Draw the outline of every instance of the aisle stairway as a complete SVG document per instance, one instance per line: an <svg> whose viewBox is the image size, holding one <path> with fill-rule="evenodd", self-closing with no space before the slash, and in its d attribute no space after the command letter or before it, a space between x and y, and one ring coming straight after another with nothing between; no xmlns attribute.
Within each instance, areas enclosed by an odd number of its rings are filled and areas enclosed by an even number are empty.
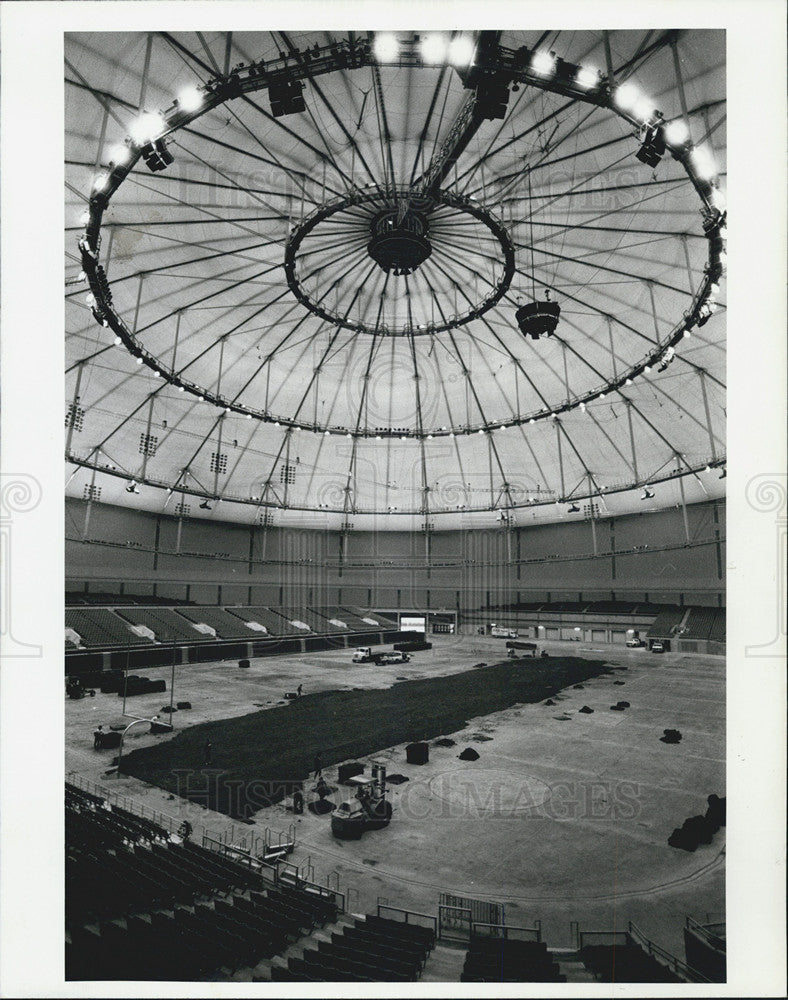
<svg viewBox="0 0 788 1000"><path fill-rule="evenodd" d="M463 944L436 943L426 962L424 970L420 978L420 982L460 982L467 949Z"/></svg>

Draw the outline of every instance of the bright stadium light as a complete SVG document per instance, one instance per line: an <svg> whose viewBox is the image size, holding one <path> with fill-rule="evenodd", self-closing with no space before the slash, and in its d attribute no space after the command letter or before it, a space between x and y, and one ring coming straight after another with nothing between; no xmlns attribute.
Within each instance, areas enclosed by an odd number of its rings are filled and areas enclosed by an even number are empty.
<svg viewBox="0 0 788 1000"><path fill-rule="evenodd" d="M377 61L382 62L387 62L394 61L397 57L399 53L399 41L396 35L392 33L376 33L373 42L373 52Z"/></svg>
<svg viewBox="0 0 788 1000"><path fill-rule="evenodd" d="M593 88L600 83L599 71L592 67L579 66L576 78L576 83L582 88L588 90Z"/></svg>
<svg viewBox="0 0 788 1000"><path fill-rule="evenodd" d="M643 97L634 103L633 112L634 116L643 122L648 122L654 115L654 107L653 103L650 99Z"/></svg>
<svg viewBox="0 0 788 1000"><path fill-rule="evenodd" d="M131 151L125 143L119 143L110 148L109 155L110 162L117 166L123 165L129 160Z"/></svg>
<svg viewBox="0 0 788 1000"><path fill-rule="evenodd" d="M724 211L726 208L726 199L723 193L718 189L714 189L709 198L710 204L720 212ZM725 236L722 238L726 238L726 234Z"/></svg>
<svg viewBox="0 0 788 1000"><path fill-rule="evenodd" d="M450 63L457 67L467 67L472 62L474 54L475 47L472 39L464 34L456 37L449 43L448 50L448 58Z"/></svg>
<svg viewBox="0 0 788 1000"><path fill-rule="evenodd" d="M421 55L424 61L429 64L438 64L446 61L448 45L446 37L440 33L433 33L432 32L424 35L421 41L420 48Z"/></svg>
<svg viewBox="0 0 788 1000"><path fill-rule="evenodd" d="M102 173L95 178L93 182L92 189L95 191L103 191L107 187L109 180L109 175L106 173Z"/></svg>
<svg viewBox="0 0 788 1000"><path fill-rule="evenodd" d="M551 76L555 69L555 60L554 56L547 52L539 51L533 54L531 62L531 69L536 73L543 76Z"/></svg>
<svg viewBox="0 0 788 1000"><path fill-rule="evenodd" d="M629 83L624 83L617 87L614 96L614 101L617 106L625 111L632 111L637 103L641 100L642 95L634 85Z"/></svg>
<svg viewBox="0 0 788 1000"><path fill-rule="evenodd" d="M165 121L162 115L158 113L144 112L129 125L129 134L132 139L137 145L141 145L155 138L158 138L165 128Z"/></svg>
<svg viewBox="0 0 788 1000"><path fill-rule="evenodd" d="M685 121L681 118L669 122L665 125L664 132L664 137L667 144L673 146L683 146L689 139L689 130Z"/></svg>
<svg viewBox="0 0 788 1000"><path fill-rule="evenodd" d="M691 154L691 158L694 169L700 179L705 180L710 180L717 175L717 169L712 155L707 147L703 146L694 148Z"/></svg>
<svg viewBox="0 0 788 1000"><path fill-rule="evenodd" d="M177 99L180 108L187 113L195 112L202 107L204 98L202 92L195 86L188 86L179 92Z"/></svg>

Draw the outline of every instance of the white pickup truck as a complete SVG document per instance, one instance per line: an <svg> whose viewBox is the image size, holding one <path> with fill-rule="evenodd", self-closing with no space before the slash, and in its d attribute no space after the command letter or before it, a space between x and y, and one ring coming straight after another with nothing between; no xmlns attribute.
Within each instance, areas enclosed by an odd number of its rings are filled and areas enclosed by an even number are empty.
<svg viewBox="0 0 788 1000"><path fill-rule="evenodd" d="M352 662L360 663L371 662L380 664L399 663L409 662L410 658L406 653L396 650L373 652L370 647L358 647L354 652L352 658Z"/></svg>

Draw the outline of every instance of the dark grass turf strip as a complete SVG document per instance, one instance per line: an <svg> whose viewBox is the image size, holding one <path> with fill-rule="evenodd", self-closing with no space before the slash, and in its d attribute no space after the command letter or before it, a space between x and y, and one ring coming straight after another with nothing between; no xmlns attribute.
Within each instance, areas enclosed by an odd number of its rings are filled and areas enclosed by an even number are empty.
<svg viewBox="0 0 788 1000"><path fill-rule="evenodd" d="M123 757L122 771L232 817L247 818L291 791L312 772L315 753L321 753L323 767L375 753L405 742L429 740L465 728L469 719L507 709L517 703L538 702L580 681L610 671L601 660L590 661L577 657L554 657L525 663L507 661L453 675L400 682L387 689L328 691L305 696L285 706L190 727L163 744L136 750ZM210 764L206 765L205 742L211 741Z"/></svg>

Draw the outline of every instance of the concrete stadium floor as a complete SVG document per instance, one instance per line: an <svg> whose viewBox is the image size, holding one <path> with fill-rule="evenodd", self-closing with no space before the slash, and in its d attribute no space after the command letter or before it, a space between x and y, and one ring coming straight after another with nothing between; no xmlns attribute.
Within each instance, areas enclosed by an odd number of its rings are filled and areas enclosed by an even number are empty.
<svg viewBox="0 0 788 1000"><path fill-rule="evenodd" d="M388 786L395 817L387 829L365 833L360 841L338 841L331 835L329 815L293 815L285 803L258 812L252 824L244 825L130 777L104 776L117 750L93 751L92 729L119 719L123 700L112 694L66 702L66 772L73 772L155 809L238 843L259 846L267 828L282 832L294 823L298 845L289 860L300 866L312 865L316 878L349 891L349 910L372 912L378 901L435 914L440 891L503 902L509 925L529 926L538 918L549 947L569 947L571 919L587 930L625 929L629 919L658 944L683 958L683 918L724 912L724 828L692 854L667 846L667 836L689 816L705 812L708 794L725 795L725 674L723 658L688 654L655 655L641 649L555 641L541 644L552 654L604 659L616 671L555 696L556 705L524 704L472 721L460 733L447 733L457 746L431 747L427 765L408 765L404 746L384 747L363 762L385 762L388 773L408 776L408 783ZM279 706L284 693L303 683L305 696L322 689L387 687L396 681L465 671L480 662L495 663L505 656L504 640L478 636L434 637L432 650L414 654L411 663L380 666L350 663L351 649L255 659L247 671L230 661L176 667L175 700L191 700L194 709L174 715L175 728ZM128 699L127 710L148 717L170 702L168 693ZM336 783L336 766L325 771L337 803L352 793ZM126 751L171 737L131 734ZM680 729L683 739L677 746L659 742L665 728ZM457 759L467 745L481 754L474 762ZM144 671L169 683L169 667ZM620 699L632 703L623 713L609 710ZM587 704L594 714L578 713Z"/></svg>

